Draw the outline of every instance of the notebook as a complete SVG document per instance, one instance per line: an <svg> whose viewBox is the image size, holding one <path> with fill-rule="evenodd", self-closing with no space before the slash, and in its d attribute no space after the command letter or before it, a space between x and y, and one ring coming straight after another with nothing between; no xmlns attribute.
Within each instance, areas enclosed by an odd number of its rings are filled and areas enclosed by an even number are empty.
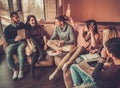
<svg viewBox="0 0 120 88"><path fill-rule="evenodd" d="M79 64L78 62L78 68L83 72L91 77L91 76L93 72L93 69L92 71L90 66L86 61L82 60Z"/></svg>
<svg viewBox="0 0 120 88"><path fill-rule="evenodd" d="M21 37L22 41L24 39L26 39L26 30L24 29L19 30L17 31L17 35Z"/></svg>

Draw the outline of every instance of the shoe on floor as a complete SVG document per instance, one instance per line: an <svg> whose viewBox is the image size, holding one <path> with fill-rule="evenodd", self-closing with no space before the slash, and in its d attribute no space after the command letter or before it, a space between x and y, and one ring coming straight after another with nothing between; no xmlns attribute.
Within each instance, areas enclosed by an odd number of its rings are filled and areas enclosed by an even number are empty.
<svg viewBox="0 0 120 88"><path fill-rule="evenodd" d="M18 78L18 79L22 79L24 75L23 72L24 71L19 71Z"/></svg>
<svg viewBox="0 0 120 88"><path fill-rule="evenodd" d="M49 80L55 79L54 78L57 73L55 72L54 72L49 76Z"/></svg>
<svg viewBox="0 0 120 88"><path fill-rule="evenodd" d="M15 80L17 79L18 75L18 71L14 71L12 79Z"/></svg>

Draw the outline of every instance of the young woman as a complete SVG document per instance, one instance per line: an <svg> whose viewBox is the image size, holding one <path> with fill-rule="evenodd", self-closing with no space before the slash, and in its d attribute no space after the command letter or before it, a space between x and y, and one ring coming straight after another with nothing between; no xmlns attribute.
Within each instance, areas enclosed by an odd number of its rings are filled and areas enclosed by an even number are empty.
<svg viewBox="0 0 120 88"><path fill-rule="evenodd" d="M109 40L111 38L119 36L117 34L117 29L115 27L111 26L112 27L106 27L103 31L103 48L101 52L101 55L102 57L107 59L107 53L104 48L105 44L105 42Z"/></svg>
<svg viewBox="0 0 120 88"><path fill-rule="evenodd" d="M31 62L32 66L31 65L32 69L33 74L34 72L33 71L35 63L36 62L39 60L40 61L44 59L45 59L45 51L47 48L47 39L43 30L41 26L38 25L36 18L34 15L29 15L27 18L26 24L26 28L28 31L28 35L29 33L28 37L30 38L27 39L28 45L31 43L34 45L32 48L31 46L29 47L33 50L34 47L35 47L34 52L32 55L33 59L32 60L32 64Z"/></svg>
<svg viewBox="0 0 120 88"><path fill-rule="evenodd" d="M78 87L76 86L80 86L80 88L87 86L89 86L89 88L94 88L93 85L94 85L93 80L90 75L85 73L84 71L83 73L83 69L79 67L79 64L73 64L71 67L70 71L71 71L72 78L73 82L73 85L77 87L76 88ZM104 53L101 55L105 57L104 58L107 58L109 56L106 57L107 53L106 49L105 48L105 42L109 40L109 39L117 36L117 29L113 27L106 27L103 31L103 48L104 46L103 50L104 48ZM108 64L104 63L105 66L109 64L107 63ZM94 72L93 71L92 69L90 73ZM105 59L104 59L105 61L107 60Z"/></svg>
<svg viewBox="0 0 120 88"><path fill-rule="evenodd" d="M77 39L77 47L73 48L62 60L58 66L55 70L50 76L49 78L51 81L58 72L59 72L62 67L63 67L64 71L65 71L70 64L72 64L73 61L81 54L89 52L92 48L93 49L97 48L97 44L99 36L98 33L97 29L97 25L96 21L92 20L88 20L87 22L86 20L86 25L84 27L80 26L78 30L78 34L79 32Z"/></svg>
<svg viewBox="0 0 120 88"><path fill-rule="evenodd" d="M46 45L47 40L44 30L43 28L42 30L42 27L38 25L36 18L34 15L29 15L27 18L26 24L26 28L29 32L29 37L31 37L27 40L30 41L30 39L31 39L36 47L37 51L39 51L39 53L41 57L41 58L38 59L42 59L40 60L44 59L44 52L43 54L44 50L48 49L47 48L47 43Z"/></svg>
<svg viewBox="0 0 120 88"><path fill-rule="evenodd" d="M73 27L71 25L67 24L65 19L63 15L61 15L55 18L55 24L56 26L54 30L53 34L47 44L47 45L56 52L53 53L58 53L58 54L63 52L67 52L71 50L75 43L75 39Z"/></svg>

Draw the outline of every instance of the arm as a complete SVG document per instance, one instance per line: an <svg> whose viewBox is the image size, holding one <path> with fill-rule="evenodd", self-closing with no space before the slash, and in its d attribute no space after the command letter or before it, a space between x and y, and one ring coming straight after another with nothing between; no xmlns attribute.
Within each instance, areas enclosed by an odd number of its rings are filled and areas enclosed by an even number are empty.
<svg viewBox="0 0 120 88"><path fill-rule="evenodd" d="M69 27L68 31L69 29L69 38L71 38L67 41L64 41L64 44L74 44L75 42L75 40L74 31L72 27Z"/></svg>
<svg viewBox="0 0 120 88"><path fill-rule="evenodd" d="M51 40L52 40L56 39L57 35L57 26L54 30L53 34L50 39Z"/></svg>
<svg viewBox="0 0 120 88"><path fill-rule="evenodd" d="M108 56L106 51L104 47L101 52L101 56L107 59L107 55Z"/></svg>
<svg viewBox="0 0 120 88"><path fill-rule="evenodd" d="M15 41L14 42L15 38L11 38L11 37L7 28L6 28L4 32L6 42L9 43L14 43Z"/></svg>
<svg viewBox="0 0 120 88"><path fill-rule="evenodd" d="M92 77L95 79L100 79L102 75L102 71L104 64L105 60L103 59L101 60L100 60L98 64L96 66L93 72Z"/></svg>
<svg viewBox="0 0 120 88"><path fill-rule="evenodd" d="M97 44L97 41L99 37L98 34L94 34L93 30L94 32L94 25L91 25L90 28L91 40L91 47L92 47L96 48Z"/></svg>
<svg viewBox="0 0 120 88"><path fill-rule="evenodd" d="M45 42L44 49L45 50L47 50L47 37L45 36L43 36L44 44Z"/></svg>

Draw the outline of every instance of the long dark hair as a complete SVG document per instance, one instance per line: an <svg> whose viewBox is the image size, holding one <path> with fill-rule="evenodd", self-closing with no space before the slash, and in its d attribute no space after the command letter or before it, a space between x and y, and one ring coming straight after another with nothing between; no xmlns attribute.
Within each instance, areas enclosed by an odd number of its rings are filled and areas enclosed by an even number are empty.
<svg viewBox="0 0 120 88"><path fill-rule="evenodd" d="M94 20L87 20L86 23L88 30L91 24L92 23L93 23L95 27L94 28L94 34L97 34L98 33L97 26L97 22Z"/></svg>
<svg viewBox="0 0 120 88"><path fill-rule="evenodd" d="M28 22L29 22L32 17L34 18L35 22L35 24L34 29L38 29L39 25L38 25L36 17L33 15L28 15L26 23L26 29L30 30L32 27Z"/></svg>

